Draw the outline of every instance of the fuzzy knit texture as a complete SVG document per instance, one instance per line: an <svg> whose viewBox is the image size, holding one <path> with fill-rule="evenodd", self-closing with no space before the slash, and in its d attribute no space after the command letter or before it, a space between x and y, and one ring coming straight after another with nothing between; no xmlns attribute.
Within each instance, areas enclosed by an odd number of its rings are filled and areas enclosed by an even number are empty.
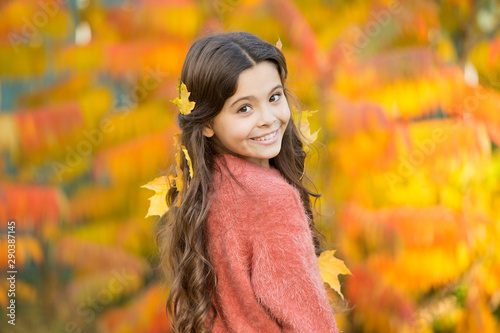
<svg viewBox="0 0 500 333"><path fill-rule="evenodd" d="M216 161L222 173L214 172L214 181L215 195L208 217L208 250L218 278L218 284L214 301L218 312L213 329L213 333L293 332L316 333L330 332L336 333L338 330L319 271L308 221L298 191L283 178L279 171L273 168L269 169L232 155L220 155Z"/></svg>

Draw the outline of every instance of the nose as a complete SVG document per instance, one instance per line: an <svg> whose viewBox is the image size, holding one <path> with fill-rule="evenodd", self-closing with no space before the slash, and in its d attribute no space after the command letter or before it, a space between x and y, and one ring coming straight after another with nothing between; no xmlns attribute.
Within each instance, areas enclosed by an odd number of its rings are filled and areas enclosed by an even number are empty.
<svg viewBox="0 0 500 333"><path fill-rule="evenodd" d="M261 113L260 120L260 126L269 126L273 124L277 119L271 107L267 106L265 106L261 108L261 110L260 115Z"/></svg>

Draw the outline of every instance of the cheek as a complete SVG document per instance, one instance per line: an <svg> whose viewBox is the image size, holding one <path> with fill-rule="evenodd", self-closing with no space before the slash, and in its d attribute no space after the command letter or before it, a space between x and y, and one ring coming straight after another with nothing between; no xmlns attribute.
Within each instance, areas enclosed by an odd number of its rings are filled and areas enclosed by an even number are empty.
<svg viewBox="0 0 500 333"><path fill-rule="evenodd" d="M289 121L291 116L291 112L288 106L288 104L286 104L281 111L280 120L286 125Z"/></svg>
<svg viewBox="0 0 500 333"><path fill-rule="evenodd" d="M240 124L237 122L231 124L231 126L226 126L222 129L221 130L221 134L224 138L225 143L230 145L235 143L236 142L241 141L246 139L249 131L248 128L246 128L245 124Z"/></svg>

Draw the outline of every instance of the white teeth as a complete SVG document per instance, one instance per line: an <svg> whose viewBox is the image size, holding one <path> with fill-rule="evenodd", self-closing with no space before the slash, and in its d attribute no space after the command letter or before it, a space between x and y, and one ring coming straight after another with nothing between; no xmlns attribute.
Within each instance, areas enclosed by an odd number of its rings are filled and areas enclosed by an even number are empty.
<svg viewBox="0 0 500 333"><path fill-rule="evenodd" d="M256 138L253 140L258 141L263 141L268 140L274 137L277 133L277 131L276 131L272 133L262 137Z"/></svg>

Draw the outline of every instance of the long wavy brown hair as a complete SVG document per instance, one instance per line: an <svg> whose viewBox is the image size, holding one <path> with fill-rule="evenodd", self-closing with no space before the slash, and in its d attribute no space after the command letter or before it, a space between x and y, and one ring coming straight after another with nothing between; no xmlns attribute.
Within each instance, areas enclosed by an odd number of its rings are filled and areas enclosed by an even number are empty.
<svg viewBox="0 0 500 333"><path fill-rule="evenodd" d="M181 165L185 179L182 198L178 204L179 193L175 187L171 188L167 195L167 203L171 209L161 217L157 238L161 261L160 265L170 281L170 290L166 306L174 332L210 332L217 312L213 302L213 296L217 287L217 276L207 250L207 218L214 190L212 183L215 165L214 158L221 150L215 137L208 138L203 135L203 128L210 125L215 116L221 111L226 100L236 92L238 79L241 72L263 61L268 61L275 64L284 87L288 72L284 55L277 47L248 32L232 32L205 36L195 41L189 49L181 73L181 80L187 87L191 94L189 98L196 103L194 109L189 115L178 115L178 123L181 130L181 143L188 149L195 175L190 177L187 162L183 155ZM298 190L310 222L316 255L321 253L319 237L325 237L314 227L310 196L317 198L321 196L309 190L303 184L306 154L303 149L303 142L294 122L291 118L284 134L280 153L270 160L270 164L280 172L286 180ZM285 87L285 96L289 102L293 102L290 92Z"/></svg>

